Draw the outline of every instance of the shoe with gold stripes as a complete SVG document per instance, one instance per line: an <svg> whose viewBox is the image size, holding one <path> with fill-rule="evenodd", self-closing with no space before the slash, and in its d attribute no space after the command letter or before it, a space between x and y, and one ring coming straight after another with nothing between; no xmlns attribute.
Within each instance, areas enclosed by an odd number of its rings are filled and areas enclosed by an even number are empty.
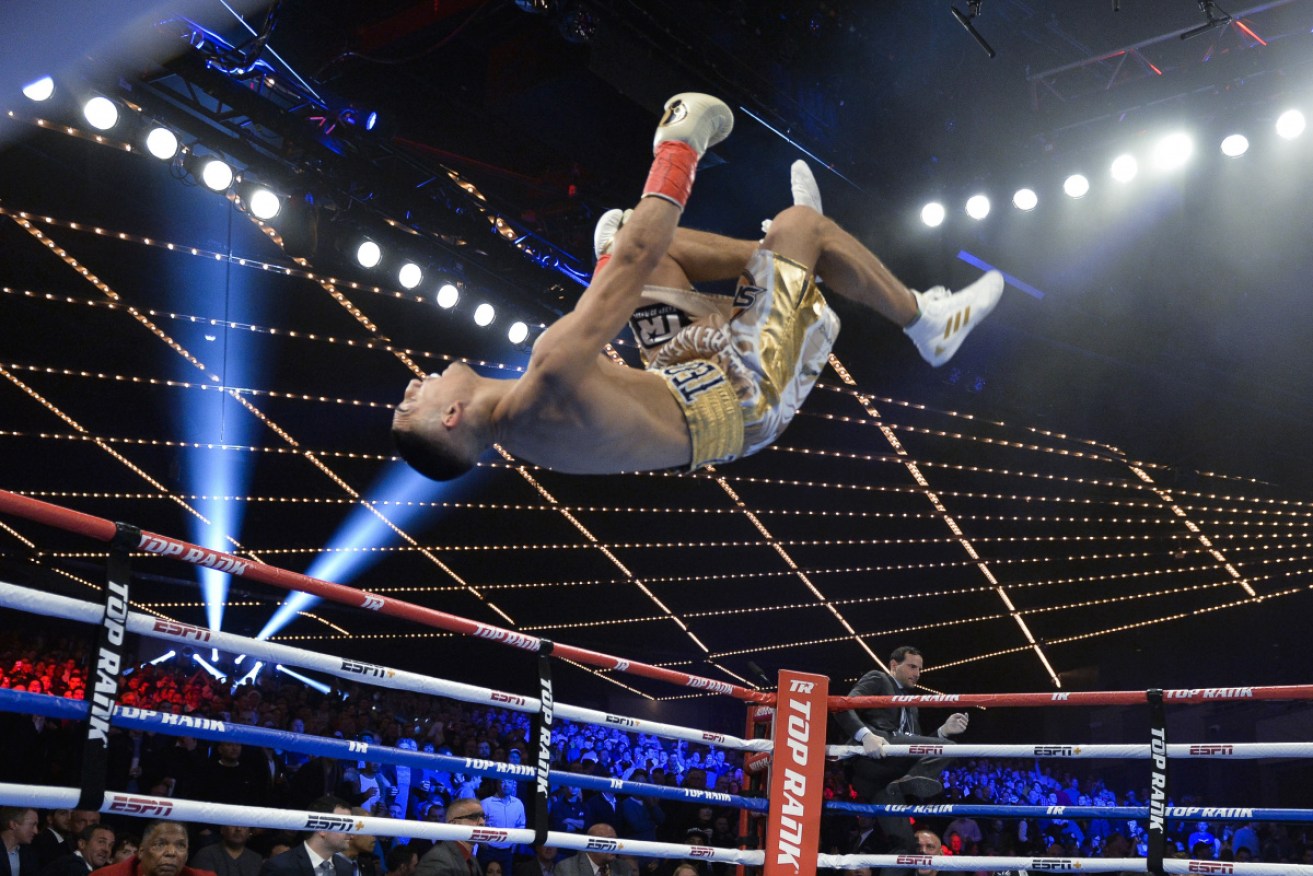
<svg viewBox="0 0 1313 876"><path fill-rule="evenodd" d="M935 287L924 292L912 291L918 302L919 317L903 331L915 344L922 357L933 366L937 367L947 362L955 353L968 333L991 312L1000 298L1005 285L1003 277L998 271L989 271L974 283L954 294L942 287Z"/></svg>

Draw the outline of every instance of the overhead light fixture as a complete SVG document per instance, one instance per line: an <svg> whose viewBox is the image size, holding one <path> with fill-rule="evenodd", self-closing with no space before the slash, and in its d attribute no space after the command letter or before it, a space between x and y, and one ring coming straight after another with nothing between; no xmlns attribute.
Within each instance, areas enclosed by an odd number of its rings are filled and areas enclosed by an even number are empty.
<svg viewBox="0 0 1313 876"><path fill-rule="evenodd" d="M368 268L372 268L376 266L380 263L382 256L381 249L378 244L371 240L366 239L357 246L356 253L356 260L363 267Z"/></svg>
<svg viewBox="0 0 1313 876"><path fill-rule="evenodd" d="M1155 145L1153 153L1154 164L1161 170L1175 170L1187 163L1193 152L1193 142L1189 136L1183 132L1177 132L1164 137Z"/></svg>
<svg viewBox="0 0 1313 876"><path fill-rule="evenodd" d="M1303 113L1296 109L1292 109L1284 112L1278 117L1275 128L1278 135L1287 140L1293 140L1302 134L1306 126L1306 121Z"/></svg>
<svg viewBox="0 0 1313 876"><path fill-rule="evenodd" d="M362 129L368 132L374 132L379 120L379 114L375 111L366 111L351 107L339 111L338 119L346 125Z"/></svg>
<svg viewBox="0 0 1313 876"><path fill-rule="evenodd" d="M86 101L83 107L83 116L90 125L98 130L107 131L113 128L117 124L119 115L118 108L114 102L102 96L95 96Z"/></svg>
<svg viewBox="0 0 1313 876"><path fill-rule="evenodd" d="M1037 195L1031 188L1021 188L1014 193L1013 200L1014 206L1018 209L1027 212L1032 210L1037 206L1038 200Z"/></svg>
<svg viewBox="0 0 1313 876"><path fill-rule="evenodd" d="M1232 21L1231 16L1223 11L1211 0L1199 0L1198 7L1205 16L1205 23L1180 34L1180 39L1185 40L1197 37Z"/></svg>
<svg viewBox="0 0 1313 876"><path fill-rule="evenodd" d="M233 169L225 162L216 158L204 159L201 169L201 179L205 186L215 192L224 192L232 185L234 177Z"/></svg>
<svg viewBox="0 0 1313 876"><path fill-rule="evenodd" d="M1078 199L1083 197L1089 192L1090 184L1087 178L1080 174L1073 174L1064 181L1063 188L1065 193L1070 197L1074 199Z"/></svg>
<svg viewBox="0 0 1313 876"><path fill-rule="evenodd" d="M495 309L491 304L483 303L476 308L474 315L475 324L481 327L485 327L491 324L495 318Z"/></svg>
<svg viewBox="0 0 1313 876"><path fill-rule="evenodd" d="M179 152L179 142L177 136L169 129L158 126L151 129L145 140L146 149L153 156L161 160L171 160Z"/></svg>
<svg viewBox="0 0 1313 876"><path fill-rule="evenodd" d="M980 15L983 0L968 0L968 13L963 13L955 6L950 7L952 13L955 18L968 32L982 49L987 53L988 57L992 59L996 57L996 52L976 29L971 21Z"/></svg>
<svg viewBox="0 0 1313 876"><path fill-rule="evenodd" d="M412 262L407 262L402 265L398 272L398 280L401 286L406 289L413 289L419 285L422 280L422 269L416 264Z"/></svg>
<svg viewBox="0 0 1313 876"><path fill-rule="evenodd" d="M22 93L29 99L35 102L42 102L49 99L53 95L54 89L54 83L51 77L47 76L30 83L22 88Z"/></svg>
<svg viewBox="0 0 1313 876"><path fill-rule="evenodd" d="M266 186L251 183L247 183L239 188L239 193L252 215L261 220L266 221L274 219L281 212L282 200L280 196Z"/></svg>
<svg viewBox="0 0 1313 876"><path fill-rule="evenodd" d="M965 206L965 211L972 219L981 220L987 217L990 211L991 205L987 196L983 194L977 194L968 199Z"/></svg>
<svg viewBox="0 0 1313 876"><path fill-rule="evenodd" d="M436 302L442 309L449 309L455 306L459 299L459 292L456 286L450 283L444 283L438 290L436 296Z"/></svg>
<svg viewBox="0 0 1313 876"><path fill-rule="evenodd" d="M1242 156L1248 151L1249 145L1248 139L1243 135L1238 133L1230 135L1223 139L1220 145L1220 149L1225 156L1232 158Z"/></svg>
<svg viewBox="0 0 1313 876"><path fill-rule="evenodd" d="M1110 174L1115 181L1125 183L1132 181L1138 175L1138 161L1132 154L1123 154L1114 159L1110 167Z"/></svg>
<svg viewBox="0 0 1313 876"><path fill-rule="evenodd" d="M527 324L521 321L516 321L510 327L508 331L508 340L513 344L521 344L527 339L529 332Z"/></svg>
<svg viewBox="0 0 1313 876"><path fill-rule="evenodd" d="M938 202L930 202L922 208L920 216L923 223L927 226L932 228L940 226L946 218L946 211L943 205Z"/></svg>

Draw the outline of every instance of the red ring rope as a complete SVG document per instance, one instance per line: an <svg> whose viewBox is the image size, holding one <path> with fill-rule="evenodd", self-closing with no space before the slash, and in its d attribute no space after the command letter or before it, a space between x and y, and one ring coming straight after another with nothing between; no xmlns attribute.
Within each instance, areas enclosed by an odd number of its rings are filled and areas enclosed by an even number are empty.
<svg viewBox="0 0 1313 876"><path fill-rule="evenodd" d="M138 549L202 566L216 568L289 591L304 591L326 600L409 620L432 628L474 636L536 653L542 639L366 591L355 589L143 530ZM624 659L575 646L553 643L553 655L604 669L619 671L758 703L772 703L775 696L729 683ZM108 520L0 489L0 511L107 543L115 537L116 524Z"/></svg>

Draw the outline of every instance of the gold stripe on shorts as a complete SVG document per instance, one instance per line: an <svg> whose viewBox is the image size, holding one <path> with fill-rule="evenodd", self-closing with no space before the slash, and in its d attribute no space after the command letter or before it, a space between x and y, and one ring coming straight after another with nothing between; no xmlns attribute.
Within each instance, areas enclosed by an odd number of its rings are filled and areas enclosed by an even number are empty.
<svg viewBox="0 0 1313 876"><path fill-rule="evenodd" d="M741 455L744 444L744 427L743 412L736 393L722 370L712 362L698 359L653 370L662 376L683 412L689 431L692 450L690 471L709 465L732 461Z"/></svg>

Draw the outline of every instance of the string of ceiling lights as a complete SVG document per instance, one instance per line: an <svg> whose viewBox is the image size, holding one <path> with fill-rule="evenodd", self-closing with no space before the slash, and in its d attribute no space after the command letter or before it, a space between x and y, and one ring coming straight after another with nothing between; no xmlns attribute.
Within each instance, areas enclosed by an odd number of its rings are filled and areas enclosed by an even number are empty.
<svg viewBox="0 0 1313 876"><path fill-rule="evenodd" d="M233 158L197 143L184 144L173 130L148 118L141 107L127 99L120 99L131 115L123 118L119 102L96 93L81 104L81 116L97 133L11 109L6 112L9 119L133 154L147 154L167 164L176 177L197 183L229 200L268 233L277 236L276 221L307 222L304 211L298 212L295 197L260 179L252 167L239 169ZM370 272L392 266L397 283L409 293L427 280L425 269L415 259L390 253L381 235L358 234L355 243L345 244L355 265ZM534 244L488 206L487 198L470 182L451 170L446 171L456 186L468 193L492 231L531 258L535 256ZM414 299L450 312L472 291L463 277L450 273L431 283L436 290L428 295L414 295ZM540 322L516 319L508 322L507 339L512 345L524 346L532 334L546 327ZM48 102L56 92L54 81L48 76L25 87L22 94L35 103ZM482 329L498 320L496 307L488 301L476 301L472 308L472 321ZM293 275L296 269L262 263L257 259L239 259L237 264ZM132 140L115 139L107 133L119 129L134 131ZM383 221L400 235L411 231L389 217ZM371 292L401 297L402 293L373 286ZM370 289L369 285L351 281L347 285L356 290ZM149 239L124 235L126 239L153 245ZM232 258L222 253L206 253L213 258Z"/></svg>
<svg viewBox="0 0 1313 876"><path fill-rule="evenodd" d="M0 436L143 446L182 447L301 456L307 449L298 447L276 447L98 435L80 430L74 433L28 432L16 430L0 430ZM945 496L1024 502L1067 502L1124 507L1157 508L1156 502L1025 494L981 493L970 491L940 491ZM977 473L1027 477L1128 489L1141 488L1129 482L1105 481L946 463L933 463L944 467ZM1171 524L1169 520L1057 517L1030 514L1012 516L990 515L962 515L963 519L1038 522L1110 522ZM894 485L848 484L755 478L744 478L754 483L834 489L861 489L869 491L915 493L911 488ZM753 513L840 517L928 518L926 514L892 512L764 509ZM562 505L555 507L488 505L506 510L559 510L650 513L652 509ZM1231 500L1283 505L1293 504L1290 500L1261 497L1229 496L1194 491L1172 490L1176 494L1218 500ZM385 462L397 460L395 455L318 449L311 452L327 458L353 459ZM301 503L334 501L323 499L196 495L196 499ZM473 503L391 501L371 501L382 507L483 507ZM1283 514L1293 517L1296 513L1267 509L1223 509L1207 506L1181 505L1182 509L1216 513ZM824 455L855 461L898 462L890 457L866 454L828 452ZM731 509L671 509L663 513L738 513ZM1209 522L1236 525L1277 525L1278 521L1249 523L1210 517ZM55 373L59 371L33 366L20 366L14 369ZM349 400L311 399L349 405ZM358 504L358 500L344 499L342 504ZM794 452L810 452L794 448ZM65 493L65 495L97 495Z"/></svg>
<svg viewBox="0 0 1313 876"><path fill-rule="evenodd" d="M512 511L554 513L557 509L549 505L496 502L477 502L450 500L416 500L370 499L369 503L384 507L426 508L461 510ZM754 508L754 513L764 516L801 516L843 519L889 519L893 520L934 519L930 512L824 509ZM1154 525L1175 525L1175 521L1162 518L1134 518L1066 517L1030 514L1022 515L973 514L959 514L959 519L1007 522ZM726 515L739 513L732 508L632 506L573 504L564 506L575 513L605 513L671 515ZM183 494L179 497L192 501L225 501L251 503L284 504L353 505L355 501L342 497L289 496L266 496L227 494ZM45 499L101 499L119 501L150 501L166 498L155 494L123 492L51 490L25 490L21 495ZM1308 526L1312 524L1281 521L1256 521L1220 519L1216 522L1237 526ZM1296 516L1300 512L1240 508L1227 510L1231 513ZM1184 506L1198 510L1217 510L1199 506ZM335 550L351 550L351 548L331 548Z"/></svg>
<svg viewBox="0 0 1313 876"><path fill-rule="evenodd" d="M1108 162L1106 179L1112 186L1124 188L1141 176L1142 166L1164 178L1184 169L1196 155L1196 139L1187 131L1175 131L1163 135L1138 155L1133 151L1120 152ZM993 200L987 191L976 190L962 199L960 212L951 213L943 198L928 201L920 208L919 217L921 223L930 228L939 228L951 215L964 217L973 222L981 222L993 212ZM1281 112L1270 128L1279 141L1290 142L1298 140L1304 132L1307 124L1303 111L1292 107ZM1072 172L1061 182L1061 189L1068 199L1079 200L1091 194L1100 180L1081 172ZM1247 136L1237 131L1223 136L1218 143L1218 152L1226 160L1239 160L1249 153L1251 144ZM1011 194L1010 203L1019 213L1029 213L1037 209L1041 200L1034 186L1021 186ZM1288 158L1303 158L1302 152Z"/></svg>
<svg viewBox="0 0 1313 876"><path fill-rule="evenodd" d="M1172 566L1150 571L1141 570L1022 581L1010 585L1017 590L1076 584L1103 584L1162 575L1189 574L1216 569L1216 564ZM995 565L1050 565L1161 557L1183 559L1190 554L1205 554L1204 548L1187 548L1182 550L1086 554L1052 557L1003 558L995 561ZM872 595L834 599L834 604L854 606L945 597L959 597L967 594L992 592L992 585L976 585L949 589L902 593L895 595ZM901 563L872 566L809 568L807 572L814 575L849 575L923 570L929 568L960 567L971 564L967 561L934 563ZM699 576L657 576L646 579L653 584L699 584L715 582L767 580L789 576L792 572L782 570L733 573ZM480 584L481 589L489 591L558 587L575 589L624 583L621 578ZM810 603L685 612L687 618L711 617L816 606ZM391 585L376 588L376 592L388 594L410 592L438 593L459 591L465 588L455 585ZM105 560L109 553L100 551L43 551L41 555L54 559L79 560ZM1309 561L1313 556L1301 555L1255 559L1255 566ZM1309 549L1313 544L1306 541L1275 545L1276 550ZM1237 548L1239 552L1272 550L1273 546L1248 544ZM210 603L205 599L181 604L202 608ZM152 555L143 552L133 556L149 560ZM438 545L428 550L443 550ZM395 548L382 551L397 552Z"/></svg>

